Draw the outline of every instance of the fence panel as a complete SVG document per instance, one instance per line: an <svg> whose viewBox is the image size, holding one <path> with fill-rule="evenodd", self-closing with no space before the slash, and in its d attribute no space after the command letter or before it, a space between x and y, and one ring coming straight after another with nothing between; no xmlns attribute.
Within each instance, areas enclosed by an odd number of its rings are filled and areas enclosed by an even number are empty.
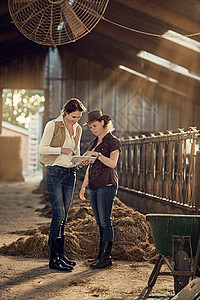
<svg viewBox="0 0 200 300"><path fill-rule="evenodd" d="M189 130L179 129L175 132L172 131L160 132L158 134L142 135L142 137L137 136L126 140L121 140L122 150L118 165L119 181L119 185L123 187L127 187L136 191L159 197L167 201L174 201L176 204L189 206L195 208L196 211L199 211L200 193L198 186L198 180L200 173L199 166L200 168L200 162L199 142L200 132L194 127L190 127Z"/></svg>

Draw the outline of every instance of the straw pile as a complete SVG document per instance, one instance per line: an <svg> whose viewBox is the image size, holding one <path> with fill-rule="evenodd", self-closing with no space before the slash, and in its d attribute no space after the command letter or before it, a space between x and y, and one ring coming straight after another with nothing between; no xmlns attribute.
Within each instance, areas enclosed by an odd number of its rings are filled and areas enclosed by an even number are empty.
<svg viewBox="0 0 200 300"><path fill-rule="evenodd" d="M114 230L114 239L112 255L113 259L117 260L140 261L147 261L155 255L155 248L153 242L150 226L146 221L144 215L126 206L116 197L114 204L112 218ZM98 230L89 201L81 201L78 197L78 193L80 186L80 182L77 182L73 201L71 206L65 231L65 252L71 258L80 260L94 257L98 250L99 238ZM48 248L47 244L50 222L34 230L23 232L24 236L11 244L0 248L0 253L8 255L20 255L28 257L44 258L48 258ZM44 196L43 203L45 202L45 208L40 212L44 215L49 217L51 214L51 210L47 194L43 193ZM87 199L89 199L88 194L86 194Z"/></svg>

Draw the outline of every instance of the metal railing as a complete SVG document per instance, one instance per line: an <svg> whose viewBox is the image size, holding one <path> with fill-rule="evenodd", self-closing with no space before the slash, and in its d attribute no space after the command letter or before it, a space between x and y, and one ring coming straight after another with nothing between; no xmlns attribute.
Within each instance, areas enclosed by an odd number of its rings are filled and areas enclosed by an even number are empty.
<svg viewBox="0 0 200 300"><path fill-rule="evenodd" d="M156 134L137 136L125 140L121 139L122 150L118 164L119 186L126 187L138 192L158 197L164 200L173 202L177 204L184 205L194 208L196 212L199 212L200 204L199 200L200 196L199 179L200 181L200 154L199 150L200 132L196 127L190 127L187 132L183 129L179 129L175 132L169 130L165 132L160 132Z"/></svg>

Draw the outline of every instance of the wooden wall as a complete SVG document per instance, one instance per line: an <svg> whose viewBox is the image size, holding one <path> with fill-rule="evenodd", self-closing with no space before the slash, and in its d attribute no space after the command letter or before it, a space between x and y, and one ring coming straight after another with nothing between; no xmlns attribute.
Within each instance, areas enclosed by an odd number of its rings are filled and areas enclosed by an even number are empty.
<svg viewBox="0 0 200 300"><path fill-rule="evenodd" d="M41 51L19 57L0 65L0 89L7 88L44 89L46 97L46 105L45 122L57 116L62 108L63 104L72 97L76 97L80 99L89 110L100 108L107 114L111 114L115 128L119 135L122 134L130 135L136 133L162 131L169 129L186 128L190 126L200 126L200 107L199 103L195 103L192 98L188 98L184 95L181 95L174 91L170 91L154 83L150 83L146 80L132 75L119 69L111 69L96 62L74 54L69 51L67 46L63 47L41 49ZM81 120L81 123L86 120L86 113Z"/></svg>

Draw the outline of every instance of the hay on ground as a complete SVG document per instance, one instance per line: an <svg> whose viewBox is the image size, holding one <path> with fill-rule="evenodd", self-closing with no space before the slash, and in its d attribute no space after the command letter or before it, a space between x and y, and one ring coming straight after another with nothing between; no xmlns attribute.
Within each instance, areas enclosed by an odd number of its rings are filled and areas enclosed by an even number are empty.
<svg viewBox="0 0 200 300"><path fill-rule="evenodd" d="M114 240L112 254L113 259L117 260L140 261L145 261L150 259L156 254L149 223L146 220L144 215L133 209L129 208L116 198L114 203L112 219L114 230ZM98 229L89 201L81 201L78 197L78 186L80 187L80 183L76 188L73 201L70 210L65 231L65 252L70 258L77 259L86 259L95 256L98 251L99 239ZM7 255L19 255L29 257L44 258L48 258L48 243L47 245L50 224L50 220L47 224L31 231L31 236L27 238L28 231L24 231L23 236L15 242L7 246L5 245L0 248L0 253ZM49 216L51 212L49 201L46 196L45 201L45 209L42 213ZM89 199L88 194L86 199Z"/></svg>

